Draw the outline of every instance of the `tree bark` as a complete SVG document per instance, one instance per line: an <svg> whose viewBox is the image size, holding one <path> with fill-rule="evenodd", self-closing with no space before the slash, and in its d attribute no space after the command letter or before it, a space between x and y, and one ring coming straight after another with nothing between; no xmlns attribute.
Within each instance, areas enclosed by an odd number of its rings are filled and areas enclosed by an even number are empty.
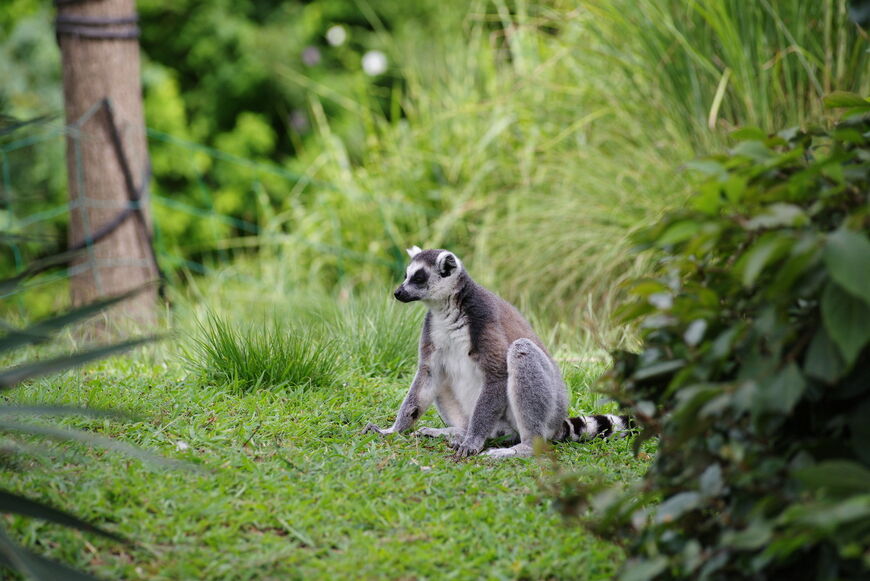
<svg viewBox="0 0 870 581"><path fill-rule="evenodd" d="M135 188L142 192L143 224L131 215L112 234L88 247L71 265L70 289L73 305L82 305L99 298L117 295L155 280L158 274L150 254L151 223L148 211L145 169L148 161L140 81L139 45L135 33L135 0L91 0L83 2L58 2L58 41L61 49L66 120L70 128L67 144L67 163L70 204L69 245L73 247L85 241L129 206L128 191L121 163L114 148L108 111L99 107L103 99L109 100ZM152 286L107 312L112 326L128 317L142 327L156 324L156 285ZM106 20L125 19L122 23L108 24Z"/></svg>

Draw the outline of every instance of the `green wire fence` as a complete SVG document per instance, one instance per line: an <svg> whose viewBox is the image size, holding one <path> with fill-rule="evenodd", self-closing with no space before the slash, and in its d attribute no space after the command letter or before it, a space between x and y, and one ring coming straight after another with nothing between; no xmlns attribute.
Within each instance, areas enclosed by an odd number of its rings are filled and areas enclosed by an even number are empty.
<svg viewBox="0 0 870 581"><path fill-rule="evenodd" d="M154 227L153 245L158 263L170 274L181 271L208 273L216 266L230 259L232 254L220 242L230 236L260 236L264 233L256 220L217 211L214 206L214 191L222 187L220 174L229 174L236 188L244 187L252 197L263 188L262 180L278 181L286 190L312 187L335 189L332 185L289 170L276 164L244 158L148 128L149 149L160 149L165 156L169 152L186 173L186 179L164 185L152 177L147 198ZM70 212L76 204L90 203L86 193L73 203L67 197L65 150L67 138L73 148L84 136L74 127L64 125L57 117L0 129L0 278L23 277L48 255L56 255L67 249L66 233ZM54 265L12 287L0 288L0 299L8 299L32 289L64 281L74 274L76 268L88 268L86 263L75 266ZM196 235L187 235L195 244L179 244L178 235L169 233L173 221L185 216L198 224ZM91 225L87 246L91 246L98 225ZM134 212L138 202L130 201L126 209ZM190 160L204 157L208 161L198 165ZM181 185L182 195L167 192Z"/></svg>

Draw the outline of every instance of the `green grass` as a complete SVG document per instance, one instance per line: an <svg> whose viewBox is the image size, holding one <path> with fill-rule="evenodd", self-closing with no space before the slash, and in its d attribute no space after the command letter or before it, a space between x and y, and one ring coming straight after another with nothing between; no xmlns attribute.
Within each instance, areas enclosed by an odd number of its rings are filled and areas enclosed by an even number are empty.
<svg viewBox="0 0 870 581"><path fill-rule="evenodd" d="M391 87L392 118L376 106L376 95L349 88L341 94L305 80L289 61L276 65L276 74L290 75L309 90L313 126L318 134L294 162L295 167L332 187L306 186L287 210L276 215L256 244L275 251L277 269L291 263L302 281L313 279L342 288L361 289L402 272L405 246L448 247L458 253L475 277L512 301L532 304L551 328L563 324L608 348L631 345L632 334L607 322L623 294L622 282L647 271L649 262L632 253L631 233L684 201L695 182L683 164L713 149L727 147L733 129L757 125L765 130L828 121L820 97L835 89L870 92L870 55L866 50L866 36L846 18L846 0L744 2L740 0L585 0L581 2L509 3L498 0L469 2L462 25L443 28L434 36L419 23L408 23L384 37L385 49L404 82ZM325 101L354 111L357 127L334 126L323 110Z"/></svg>
<svg viewBox="0 0 870 581"><path fill-rule="evenodd" d="M594 38L593 49L602 64L612 67L611 88L629 86L634 94L626 103L636 114L656 108L674 134L688 138L703 149L723 146L725 134L737 127L754 126L771 133L786 127L829 121L836 117L823 107L822 98L835 89L865 93L870 89L870 63L866 34L848 20L848 0L819 0L815 2L792 0L746 2L742 0L701 0L687 3L681 0L586 0L588 29Z"/></svg>
<svg viewBox="0 0 870 581"><path fill-rule="evenodd" d="M260 323L239 323L210 312L204 319L197 322L197 328L190 342L190 347L184 358L191 370L209 381L248 390L260 388L326 386L334 384L343 370L340 351L335 340L325 337L322 329L298 324L286 326L264 316Z"/></svg>
<svg viewBox="0 0 870 581"><path fill-rule="evenodd" d="M376 377L395 377L414 372L417 356L417 347L424 310L420 305L401 305L392 296L387 288L380 296L368 296L346 301L326 314L330 333L340 341L340 352L352 362L353 369L358 373Z"/></svg>
<svg viewBox="0 0 870 581"><path fill-rule="evenodd" d="M117 359L77 372L21 386L8 396L11 403L33 402L114 408L130 412L136 419L125 423L107 419L58 418L57 423L91 430L197 466L197 470L165 470L116 454L73 445L49 445L49 464L19 456L17 469L1 467L7 488L36 496L137 541L130 548L33 520L9 517L12 533L33 550L88 569L107 578L149 579L440 578L610 578L623 557L619 548L595 539L578 526L561 520L542 491L551 471L549 460L492 461L481 457L454 464L444 442L399 435L389 439L359 433L367 421L388 425L407 388L407 381L372 375L371 369L354 370L340 381L317 389L285 387L240 391L228 380L207 380L184 369L177 344L168 343L132 358ZM632 457L627 439L555 446L563 470L591 469L609 481L636 479L646 464ZM612 406L589 390L589 383L604 369L601 363L574 363L570 372L575 413L610 411ZM431 409L421 420L421 425L441 425Z"/></svg>

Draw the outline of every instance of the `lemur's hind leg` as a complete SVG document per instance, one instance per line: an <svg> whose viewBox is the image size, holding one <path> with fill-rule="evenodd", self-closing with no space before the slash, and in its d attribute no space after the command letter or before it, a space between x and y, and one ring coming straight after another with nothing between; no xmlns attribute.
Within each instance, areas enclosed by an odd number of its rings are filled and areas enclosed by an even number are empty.
<svg viewBox="0 0 870 581"><path fill-rule="evenodd" d="M553 438L561 427L567 412L567 396L557 368L540 348L529 339L519 339L510 345L507 356L507 365L508 377L507 388L509 405L516 422L520 438L520 443L510 448L498 448L486 450L484 454L493 457L524 457L531 456L533 452L533 440L538 437L548 440Z"/></svg>

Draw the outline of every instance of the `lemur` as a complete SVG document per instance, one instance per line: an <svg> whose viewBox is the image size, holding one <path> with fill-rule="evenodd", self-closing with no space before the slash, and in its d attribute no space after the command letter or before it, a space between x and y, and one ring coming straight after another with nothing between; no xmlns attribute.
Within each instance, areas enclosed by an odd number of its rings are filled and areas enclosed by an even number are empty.
<svg viewBox="0 0 870 581"><path fill-rule="evenodd" d="M419 361L416 374L391 427L383 429L369 423L364 431L385 435L409 430L433 402L447 428L420 428L415 435L448 438L457 459L481 453L487 439L507 437L513 447L487 449L484 454L493 457L532 456L534 437L555 441L587 439L629 430L628 417L612 415L567 417L568 393L558 367L528 323L515 307L474 281L465 270L459 258L451 252L439 249L422 250L416 246L408 250L411 261L406 270L406 278L393 295L403 303L422 301L428 308L419 342Z"/></svg>

